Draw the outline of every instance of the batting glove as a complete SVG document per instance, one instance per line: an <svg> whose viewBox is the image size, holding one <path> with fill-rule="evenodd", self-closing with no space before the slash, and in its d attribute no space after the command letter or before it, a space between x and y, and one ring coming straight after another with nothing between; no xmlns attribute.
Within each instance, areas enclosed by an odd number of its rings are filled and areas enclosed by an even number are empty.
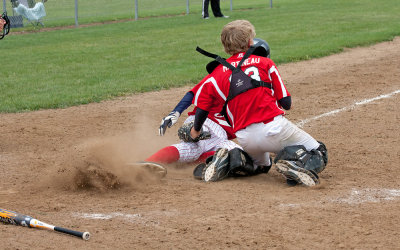
<svg viewBox="0 0 400 250"><path fill-rule="evenodd" d="M172 126L177 122L179 117L180 117L180 113L177 111L172 111L171 113L162 119L161 124L159 128L159 135L162 136L164 135L167 128L168 126L169 128Z"/></svg>

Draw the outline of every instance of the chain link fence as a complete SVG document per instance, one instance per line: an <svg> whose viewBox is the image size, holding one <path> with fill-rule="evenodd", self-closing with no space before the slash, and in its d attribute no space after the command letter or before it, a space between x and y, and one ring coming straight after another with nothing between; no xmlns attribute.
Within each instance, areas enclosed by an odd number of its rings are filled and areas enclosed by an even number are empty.
<svg viewBox="0 0 400 250"><path fill-rule="evenodd" d="M20 24L15 23L13 28L26 27L48 27L67 26L84 24L128 19L135 20L142 18L160 16L198 14L201 18L202 0L3 0L3 10L7 12L12 24L20 19ZM272 0L220 0L222 12L228 15L230 11L238 9L261 8L272 8Z"/></svg>

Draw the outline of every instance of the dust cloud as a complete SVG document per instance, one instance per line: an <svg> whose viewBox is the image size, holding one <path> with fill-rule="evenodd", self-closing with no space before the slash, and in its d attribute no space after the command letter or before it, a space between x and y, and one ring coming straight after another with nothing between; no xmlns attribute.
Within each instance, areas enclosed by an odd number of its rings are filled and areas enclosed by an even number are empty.
<svg viewBox="0 0 400 250"><path fill-rule="evenodd" d="M134 164L143 161L166 143L162 138L155 138L147 135L151 132L147 131L144 122L142 126L138 126L131 132L122 133L118 135L99 138L93 138L85 140L80 144L72 148L66 154L63 162L56 172L51 174L51 181L52 185L66 189L78 190L87 189L102 191L125 188L141 189L147 185L156 184L160 182L162 178L158 175L153 173L147 169ZM147 139L152 137L152 141Z"/></svg>

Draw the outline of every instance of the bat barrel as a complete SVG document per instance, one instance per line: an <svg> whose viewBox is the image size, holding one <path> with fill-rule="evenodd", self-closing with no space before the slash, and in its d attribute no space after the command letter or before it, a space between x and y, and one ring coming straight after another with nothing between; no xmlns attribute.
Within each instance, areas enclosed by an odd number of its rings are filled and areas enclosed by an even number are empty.
<svg viewBox="0 0 400 250"><path fill-rule="evenodd" d="M90 236L90 233L88 232L81 232L68 229L60 227L54 227L54 230L59 232L68 234L79 237L85 240L89 240Z"/></svg>

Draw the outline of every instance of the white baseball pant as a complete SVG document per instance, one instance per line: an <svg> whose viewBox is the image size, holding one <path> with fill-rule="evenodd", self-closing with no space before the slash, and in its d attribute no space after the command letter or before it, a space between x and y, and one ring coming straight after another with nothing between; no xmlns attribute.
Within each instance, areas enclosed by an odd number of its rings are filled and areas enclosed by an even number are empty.
<svg viewBox="0 0 400 250"><path fill-rule="evenodd" d="M178 149L180 155L179 162L192 162L198 159L200 156L202 154L209 151L215 151L219 148L226 148L230 150L237 147L241 148L238 144L228 139L226 131L219 125L213 121L207 118L205 122L202 127L203 130L211 133L211 139L201 140L196 143L181 142L178 144L171 145ZM187 117L184 123L188 123L194 120L194 115Z"/></svg>
<svg viewBox="0 0 400 250"><path fill-rule="evenodd" d="M242 146L244 151L250 155L256 165L267 166L271 164L269 157L271 153L277 153L287 146L302 145L308 150L316 149L319 147L319 143L307 133L299 128L287 119L281 115L274 118L274 120L266 124L262 123L258 123L252 124L236 132L237 139L238 143Z"/></svg>

